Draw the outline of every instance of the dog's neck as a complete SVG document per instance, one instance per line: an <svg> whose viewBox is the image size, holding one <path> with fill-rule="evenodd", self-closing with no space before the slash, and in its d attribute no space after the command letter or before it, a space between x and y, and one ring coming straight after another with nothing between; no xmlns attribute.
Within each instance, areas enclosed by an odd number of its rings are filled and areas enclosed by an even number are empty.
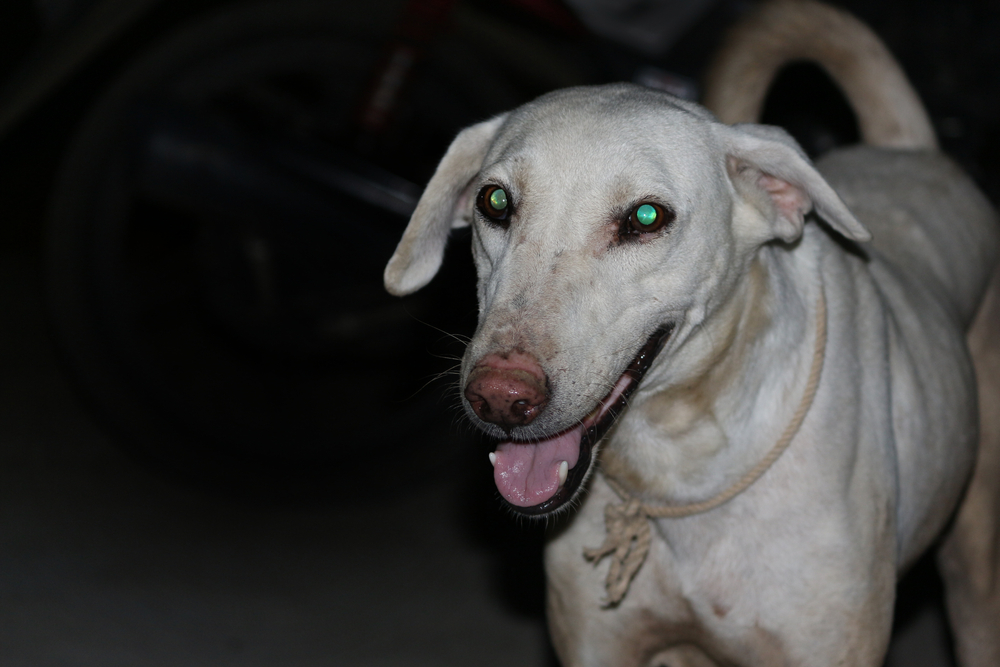
<svg viewBox="0 0 1000 667"><path fill-rule="evenodd" d="M816 282L803 265L803 253L769 246L758 251L746 272L724 301L674 349L669 351L664 383L644 392L638 392L601 453L602 469L638 498L669 503L698 502L714 496L750 469L770 450L796 407L813 353L812 328L815 285L802 286L803 279Z"/></svg>

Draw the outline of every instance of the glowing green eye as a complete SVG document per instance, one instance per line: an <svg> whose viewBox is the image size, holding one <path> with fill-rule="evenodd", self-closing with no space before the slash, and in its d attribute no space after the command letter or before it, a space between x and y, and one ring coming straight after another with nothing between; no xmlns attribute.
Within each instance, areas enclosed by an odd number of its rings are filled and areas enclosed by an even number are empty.
<svg viewBox="0 0 1000 667"><path fill-rule="evenodd" d="M632 209L627 219L622 221L621 235L639 238L657 232L673 221L675 217L673 210L656 203L642 203Z"/></svg>
<svg viewBox="0 0 1000 667"><path fill-rule="evenodd" d="M657 210L652 206L648 204L644 204L637 208L635 214L637 221L644 226L649 226L656 223L658 216Z"/></svg>
<svg viewBox="0 0 1000 667"><path fill-rule="evenodd" d="M477 206L482 214L503 227L507 226L507 219L513 208L508 200L508 196L504 189L496 185L487 185L482 188L477 197Z"/></svg>
<svg viewBox="0 0 1000 667"><path fill-rule="evenodd" d="M497 211L503 211L507 206L507 195L503 189L497 188L492 193L489 198L490 207Z"/></svg>

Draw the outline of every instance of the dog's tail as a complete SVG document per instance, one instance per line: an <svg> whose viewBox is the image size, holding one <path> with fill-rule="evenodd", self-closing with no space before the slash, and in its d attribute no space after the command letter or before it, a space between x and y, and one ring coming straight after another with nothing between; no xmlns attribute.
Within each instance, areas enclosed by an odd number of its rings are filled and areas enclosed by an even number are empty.
<svg viewBox="0 0 1000 667"><path fill-rule="evenodd" d="M709 70L705 85L705 105L724 123L758 122L769 86L780 69L791 61L812 60L822 66L842 89L855 113L863 141L869 145L911 149L937 148L937 141L928 115L901 68L886 47L867 26L851 15L813 0L766 0L731 31Z"/></svg>

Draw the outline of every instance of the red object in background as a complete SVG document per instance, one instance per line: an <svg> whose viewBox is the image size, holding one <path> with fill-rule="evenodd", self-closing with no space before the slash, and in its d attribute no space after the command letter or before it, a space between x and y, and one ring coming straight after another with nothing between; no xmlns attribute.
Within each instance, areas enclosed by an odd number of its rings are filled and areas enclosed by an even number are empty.
<svg viewBox="0 0 1000 667"><path fill-rule="evenodd" d="M456 0L409 0L394 31L394 36L359 106L358 123L360 130L366 135L377 135L386 129L401 93L408 79L427 47L447 24ZM507 4L517 7L562 31L579 35L587 30L560 0L507 0Z"/></svg>
<svg viewBox="0 0 1000 667"><path fill-rule="evenodd" d="M545 22L570 34L581 34L586 32L586 28L579 21L573 13L559 0L507 0L508 4L518 7L539 18Z"/></svg>
<svg viewBox="0 0 1000 667"><path fill-rule="evenodd" d="M367 134L378 134L386 128L399 95L415 65L428 44L435 38L445 24L456 0L410 0L405 7L391 43L373 78L360 107L358 122L362 131Z"/></svg>

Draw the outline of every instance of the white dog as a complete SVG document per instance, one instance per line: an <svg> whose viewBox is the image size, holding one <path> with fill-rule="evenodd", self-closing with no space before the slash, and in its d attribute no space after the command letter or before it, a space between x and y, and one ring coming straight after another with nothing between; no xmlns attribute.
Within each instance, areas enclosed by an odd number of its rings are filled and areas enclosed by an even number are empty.
<svg viewBox="0 0 1000 667"><path fill-rule="evenodd" d="M491 458L500 495L525 515L573 512L546 547L550 624L558 654L566 666L701 665L881 665L888 644L897 576L943 533L964 495L941 554L960 656L966 667L1000 666L1000 580L997 524L1000 463L1000 284L990 282L1000 240L994 211L966 176L938 151L927 115L891 56L857 20L815 2L781 0L766 5L734 34L709 83L709 104L724 121L754 121L770 80L781 65L794 58L816 58L843 87L857 113L865 145L831 153L814 167L787 133L769 126L723 124L701 106L628 84L561 90L459 133L425 191L384 277L390 293L405 295L428 283L439 268L450 228L472 224L480 310L479 326L466 351L461 376L467 411L499 443ZM977 416L977 370L982 427Z"/></svg>

